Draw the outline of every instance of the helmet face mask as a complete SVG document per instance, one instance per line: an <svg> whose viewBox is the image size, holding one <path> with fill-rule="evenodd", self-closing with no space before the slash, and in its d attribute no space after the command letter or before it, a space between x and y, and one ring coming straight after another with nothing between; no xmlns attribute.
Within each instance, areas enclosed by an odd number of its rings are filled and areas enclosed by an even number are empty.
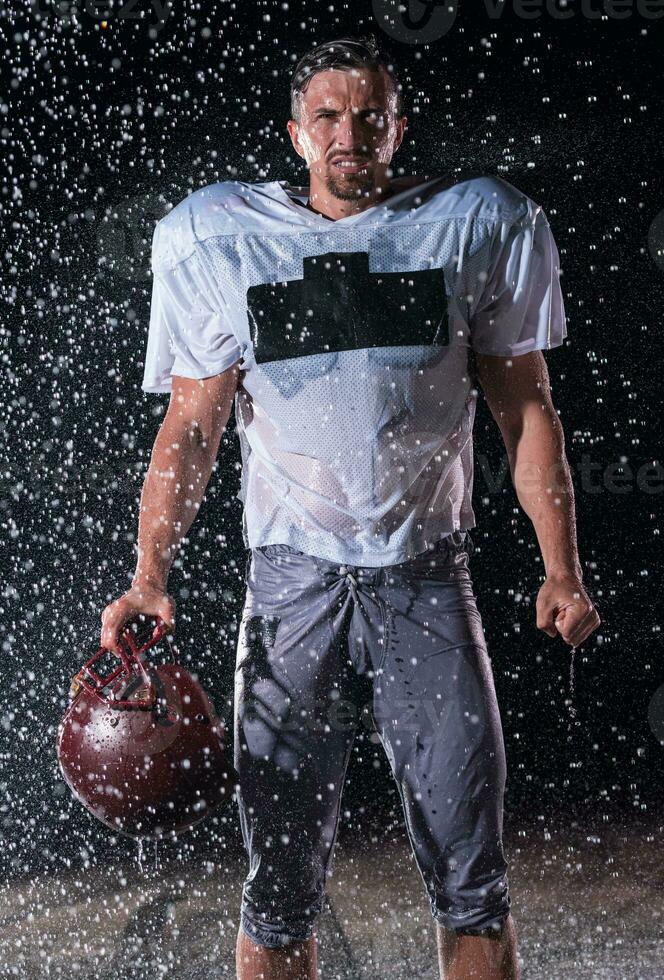
<svg viewBox="0 0 664 980"><path fill-rule="evenodd" d="M73 679L69 694L73 700L82 688L102 702L110 707L132 709L151 709L155 706L156 692L142 659L144 654L162 640L167 632L164 622L160 621L149 638L139 645L128 627L124 630L119 639L120 655L120 664L105 677L99 676L97 664L109 651L102 647L86 662ZM140 675L145 685L132 700L118 693L124 683L134 679L135 674Z"/></svg>
<svg viewBox="0 0 664 980"><path fill-rule="evenodd" d="M96 817L115 831L137 838L159 839L186 831L202 820L211 810L231 797L234 782L232 761L225 742L225 726L199 681L176 660L156 666L141 659L164 638L166 627L160 619L149 640L138 644L128 628L121 635L120 665L104 677L98 672L100 659L109 652L102 648L76 673L70 692L71 701L57 731L57 754L61 771L74 796Z"/></svg>

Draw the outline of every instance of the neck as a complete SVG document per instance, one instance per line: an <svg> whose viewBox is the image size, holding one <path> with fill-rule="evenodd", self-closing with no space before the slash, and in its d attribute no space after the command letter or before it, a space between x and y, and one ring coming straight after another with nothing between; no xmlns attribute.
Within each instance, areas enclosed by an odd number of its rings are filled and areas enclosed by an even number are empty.
<svg viewBox="0 0 664 980"><path fill-rule="evenodd" d="M330 219L335 220L360 213L392 197L397 189L387 181L382 185L375 188L370 194L366 194L347 200L338 198L326 191L319 183L315 185L310 182L308 199L305 206L311 211Z"/></svg>
<svg viewBox="0 0 664 980"><path fill-rule="evenodd" d="M322 201L320 196L316 197L316 189L309 186L308 191L308 199L306 203L298 203L312 212L335 221L350 214L356 214L396 195L409 188L430 180L430 175L424 175L407 175L394 178L383 189L382 194L376 194L370 198L364 198L349 202L340 202L336 199L332 199L336 205L344 204L353 206L340 211L338 207L332 207L330 200Z"/></svg>

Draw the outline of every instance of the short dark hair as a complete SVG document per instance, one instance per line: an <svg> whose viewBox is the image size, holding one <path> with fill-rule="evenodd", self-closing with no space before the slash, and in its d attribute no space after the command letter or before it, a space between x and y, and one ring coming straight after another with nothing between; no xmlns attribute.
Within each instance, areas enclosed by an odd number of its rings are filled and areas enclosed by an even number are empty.
<svg viewBox="0 0 664 980"><path fill-rule="evenodd" d="M396 96L396 115L399 119L403 114L402 86L400 82L394 65L379 47L375 35L361 37L344 37L319 44L302 57L296 66L291 82L291 115L294 120L300 122L300 100L307 88L312 76L317 73L334 69L338 70L367 69L374 71L385 70L391 78Z"/></svg>

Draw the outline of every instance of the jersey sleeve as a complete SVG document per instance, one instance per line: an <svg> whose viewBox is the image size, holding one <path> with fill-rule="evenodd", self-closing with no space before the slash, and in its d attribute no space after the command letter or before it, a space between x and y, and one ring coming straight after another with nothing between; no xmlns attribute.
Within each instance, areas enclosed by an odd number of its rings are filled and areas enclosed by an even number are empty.
<svg viewBox="0 0 664 980"><path fill-rule="evenodd" d="M220 289L211 290L197 252L193 251L188 257L178 262L155 261L157 255L164 257L163 232L158 240L158 224L153 238L152 255L153 284L147 344L142 389L147 392L170 392L172 374L194 379L210 377L223 372L242 357L242 352L231 326L228 308L224 308Z"/></svg>
<svg viewBox="0 0 664 980"><path fill-rule="evenodd" d="M491 252L487 279L470 324L470 340L472 348L480 353L514 357L538 349L547 349L561 345L567 334L566 319L559 275L559 255L546 215L537 205L529 201L528 214L506 226L499 226Z"/></svg>

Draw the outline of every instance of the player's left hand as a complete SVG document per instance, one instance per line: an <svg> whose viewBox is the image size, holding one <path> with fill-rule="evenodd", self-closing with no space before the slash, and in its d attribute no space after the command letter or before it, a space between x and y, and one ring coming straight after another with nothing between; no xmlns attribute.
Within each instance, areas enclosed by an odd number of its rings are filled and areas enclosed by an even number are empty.
<svg viewBox="0 0 664 980"><path fill-rule="evenodd" d="M601 622L597 609L589 598L579 578L571 575L549 575L539 591L536 604L537 616L537 626L553 638L559 633L564 641L574 648L580 646Z"/></svg>

